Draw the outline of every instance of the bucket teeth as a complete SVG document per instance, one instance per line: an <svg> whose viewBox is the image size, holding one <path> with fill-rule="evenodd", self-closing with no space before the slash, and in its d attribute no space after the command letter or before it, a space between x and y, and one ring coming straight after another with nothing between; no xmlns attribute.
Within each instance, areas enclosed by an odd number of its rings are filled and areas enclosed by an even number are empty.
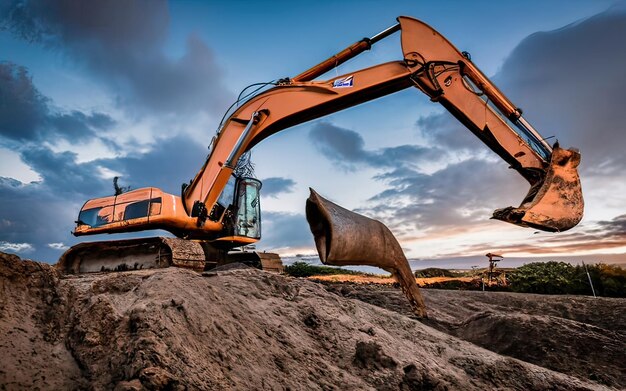
<svg viewBox="0 0 626 391"><path fill-rule="evenodd" d="M551 232L561 232L572 228L578 224L583 217L584 203L579 175L577 169L580 162L580 153L573 149L564 149L555 145L546 175L540 187L531 187L531 193L535 192L534 196L529 193L526 200L518 208L510 207L499 209L494 212L492 218L504 221L524 227L530 227Z"/></svg>

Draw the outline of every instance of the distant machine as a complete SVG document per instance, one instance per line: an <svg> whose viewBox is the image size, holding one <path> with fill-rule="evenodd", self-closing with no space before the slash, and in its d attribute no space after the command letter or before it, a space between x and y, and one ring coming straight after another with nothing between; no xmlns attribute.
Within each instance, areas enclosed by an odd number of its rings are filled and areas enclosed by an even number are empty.
<svg viewBox="0 0 626 391"><path fill-rule="evenodd" d="M496 276L496 272L495 270L499 261L503 260L504 257L502 255L490 253L487 253L486 256L488 257L489 261L488 282L491 283L495 277Z"/></svg>

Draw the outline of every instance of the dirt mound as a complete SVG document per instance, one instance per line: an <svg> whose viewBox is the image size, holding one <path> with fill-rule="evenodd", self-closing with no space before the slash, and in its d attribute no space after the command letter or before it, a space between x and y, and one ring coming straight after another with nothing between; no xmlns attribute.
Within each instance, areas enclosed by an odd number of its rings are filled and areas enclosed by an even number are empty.
<svg viewBox="0 0 626 391"><path fill-rule="evenodd" d="M425 323L439 330L500 354L515 358L573 376L622 389L626 387L626 300L622 299L575 296L554 296L491 292L450 291L423 289L423 294L431 316ZM343 296L363 301L410 316L411 310L399 290L388 286L352 284L325 284L328 290Z"/></svg>
<svg viewBox="0 0 626 391"><path fill-rule="evenodd" d="M407 316L329 292L322 285L306 280L289 278L249 269L225 271L206 275L176 268L61 277L48 265L20 261L17 257L0 254L0 383L9 389L71 389L86 388L128 390L151 389L203 389L332 390L355 389L400 390L544 389L565 390L604 389L597 383L583 380L500 355L434 329Z"/></svg>
<svg viewBox="0 0 626 391"><path fill-rule="evenodd" d="M626 357L626 343L623 337L616 333L587 324L553 316L542 316L522 314L498 314L491 312L483 312L449 328L450 333L458 337L499 353L533 363L561 372L581 376L604 384L616 386L626 385L625 361Z"/></svg>
<svg viewBox="0 0 626 391"><path fill-rule="evenodd" d="M67 313L67 296L60 286L59 276L50 265L29 261L21 261L17 256L0 253L0 389L68 389L77 388L86 384L78 364L66 346L67 337L65 320Z"/></svg>

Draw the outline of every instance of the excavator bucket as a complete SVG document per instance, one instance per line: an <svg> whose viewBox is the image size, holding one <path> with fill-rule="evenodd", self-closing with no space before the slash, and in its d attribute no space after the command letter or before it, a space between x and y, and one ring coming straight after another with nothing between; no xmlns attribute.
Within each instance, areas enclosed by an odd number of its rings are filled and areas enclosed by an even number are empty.
<svg viewBox="0 0 626 391"><path fill-rule="evenodd" d="M580 180L577 168L580 162L580 154L577 150L560 148L557 143L553 149L551 159L543 182L532 187L525 199L518 208L508 207L494 211L492 218L504 221L524 227L530 227L551 232L560 232L565 231L577 225L583 217L584 204Z"/></svg>
<svg viewBox="0 0 626 391"><path fill-rule="evenodd" d="M424 302L406 258L397 240L388 228L380 222L348 210L322 197L311 188L311 193L306 204L306 217L313 235L320 259L324 264L340 266L355 265L365 265L378 267L390 272L398 282L417 316L425 318L427 314Z"/></svg>

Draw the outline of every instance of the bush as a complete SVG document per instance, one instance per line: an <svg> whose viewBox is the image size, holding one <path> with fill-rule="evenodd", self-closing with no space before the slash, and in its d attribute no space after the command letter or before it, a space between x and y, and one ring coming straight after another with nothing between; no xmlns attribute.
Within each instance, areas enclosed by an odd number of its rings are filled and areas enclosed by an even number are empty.
<svg viewBox="0 0 626 391"><path fill-rule="evenodd" d="M540 262L530 263L522 266L509 275L509 283L512 290L516 292L550 294L565 294L569 293L575 268L573 265L563 262L552 262Z"/></svg>
<svg viewBox="0 0 626 391"><path fill-rule="evenodd" d="M568 263L551 261L530 263L520 267L510 274L508 279L511 290L516 292L548 294L578 294L591 295L592 292L586 270L582 265L574 266ZM607 265L602 263L587 266L597 296L626 297L626 270L614 265Z"/></svg>
<svg viewBox="0 0 626 391"><path fill-rule="evenodd" d="M420 278L443 277L457 277L458 274L446 269L436 268L428 268L424 269L415 271L415 277Z"/></svg>
<svg viewBox="0 0 626 391"><path fill-rule="evenodd" d="M616 265L608 265L601 263L593 265L586 265L592 280L596 295L600 296L615 297L626 297L626 270ZM576 266L575 272L578 289L572 293L587 294L591 294L591 290L586 272L584 266Z"/></svg>
<svg viewBox="0 0 626 391"><path fill-rule="evenodd" d="M435 282L426 284L421 288L432 289L436 289L459 290L471 290L475 291L478 290L482 290L482 282L479 278L475 280L468 281L454 280Z"/></svg>
<svg viewBox="0 0 626 391"><path fill-rule="evenodd" d="M284 267L284 272L288 275L294 277L306 277L324 275L341 275L339 274L347 275L345 274L354 275L370 275L370 274L361 272L326 266L322 266L312 265L308 263L300 261L297 261L292 264Z"/></svg>

